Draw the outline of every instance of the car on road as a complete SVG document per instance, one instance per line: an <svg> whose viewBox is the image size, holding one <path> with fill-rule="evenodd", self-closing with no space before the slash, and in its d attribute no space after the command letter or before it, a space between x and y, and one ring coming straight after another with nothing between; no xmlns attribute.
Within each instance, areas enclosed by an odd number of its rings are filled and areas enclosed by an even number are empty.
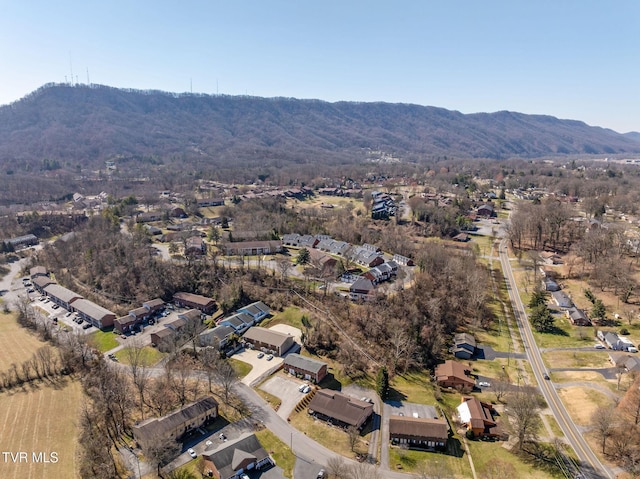
<svg viewBox="0 0 640 479"><path fill-rule="evenodd" d="M264 357L264 353L263 352L259 352L257 356L258 360L259 359L263 357Z"/></svg>
<svg viewBox="0 0 640 479"><path fill-rule="evenodd" d="M477 384L481 387L490 387L490 383L482 381Z"/></svg>
<svg viewBox="0 0 640 479"><path fill-rule="evenodd" d="M269 361L271 361L273 359L273 355L272 354L268 354L270 355L266 356L266 360Z"/></svg>
<svg viewBox="0 0 640 479"><path fill-rule="evenodd" d="M596 343L595 345L594 343L594 348L597 349L605 349L605 346L604 345L600 343Z"/></svg>
<svg viewBox="0 0 640 479"><path fill-rule="evenodd" d="M550 380L550 378L548 374L546 373L545 372L543 376L545 380Z"/></svg>
<svg viewBox="0 0 640 479"><path fill-rule="evenodd" d="M187 452L192 458L196 458L197 457L197 453L191 448L189 448Z"/></svg>
<svg viewBox="0 0 640 479"><path fill-rule="evenodd" d="M326 471L323 469L321 469L318 473L316 477L316 479L325 479L327 476Z"/></svg>

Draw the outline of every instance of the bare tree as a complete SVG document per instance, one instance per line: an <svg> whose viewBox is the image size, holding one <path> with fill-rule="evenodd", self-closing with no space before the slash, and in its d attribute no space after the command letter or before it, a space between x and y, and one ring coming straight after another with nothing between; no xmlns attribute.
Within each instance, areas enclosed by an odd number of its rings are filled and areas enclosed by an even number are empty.
<svg viewBox="0 0 640 479"><path fill-rule="evenodd" d="M216 378L221 386L223 390L224 399L228 404L232 387L236 383L238 379L235 371L229 362L229 361L224 360L218 362L216 369Z"/></svg>
<svg viewBox="0 0 640 479"><path fill-rule="evenodd" d="M492 382L492 389L496 397L496 401L503 402L504 398L512 388L512 386L506 373L502 371L498 378Z"/></svg>
<svg viewBox="0 0 640 479"><path fill-rule="evenodd" d="M360 434L357 428L353 426L349 426L346 431L348 436L348 440L351 452L355 452L355 448L359 440L360 436Z"/></svg>
<svg viewBox="0 0 640 479"><path fill-rule="evenodd" d="M507 402L507 412L518 440L518 449L522 450L525 443L536 439L541 423L539 412L540 407L535 392L532 388L524 387L518 387L510 396Z"/></svg>
<svg viewBox="0 0 640 479"><path fill-rule="evenodd" d="M277 266L283 280L288 276L288 272L290 271L293 266L289 259L285 258L280 258L275 262L277 262Z"/></svg>
<svg viewBox="0 0 640 479"><path fill-rule="evenodd" d="M216 371L218 363L222 360L220 353L216 348L208 347L201 351L200 358L207 376L208 384L208 388L209 392L212 392L212 382L216 375Z"/></svg>
<svg viewBox="0 0 640 479"><path fill-rule="evenodd" d="M351 465L348 469L348 479L382 479L383 477L379 469L372 465L364 463L357 463Z"/></svg>
<svg viewBox="0 0 640 479"><path fill-rule="evenodd" d="M141 419L144 419L144 414L145 394L148 384L150 376L150 372L145 363L145 357L143 353L144 350L136 338L131 347L127 348L127 357L131 374L132 381L137 392L140 410Z"/></svg>
<svg viewBox="0 0 640 479"><path fill-rule="evenodd" d="M152 465L157 468L157 475L161 477L161 468L175 458L179 454L180 448L177 442L174 441L161 436L152 436L142 446L142 452Z"/></svg>
<svg viewBox="0 0 640 479"><path fill-rule="evenodd" d="M341 456L331 456L327 462L327 471L329 475L333 479L349 479L349 467Z"/></svg>
<svg viewBox="0 0 640 479"><path fill-rule="evenodd" d="M602 446L602 453L605 454L607 440L613 433L614 428L615 412L614 408L611 406L599 406L594 412L591 417L591 422L595 433Z"/></svg>

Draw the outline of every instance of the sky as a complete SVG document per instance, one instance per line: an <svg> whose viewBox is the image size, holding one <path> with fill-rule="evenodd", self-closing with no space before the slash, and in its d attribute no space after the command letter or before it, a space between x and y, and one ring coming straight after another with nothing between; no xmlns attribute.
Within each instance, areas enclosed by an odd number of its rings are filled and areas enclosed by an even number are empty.
<svg viewBox="0 0 640 479"><path fill-rule="evenodd" d="M621 132L640 131L640 2L636 0L514 0L496 1L460 0L370 1L192 0L81 0L0 0L0 106L17 100L48 82L94 83L125 88L270 97L314 98L329 101L384 101L436 106L468 113L507 110L579 120Z"/></svg>

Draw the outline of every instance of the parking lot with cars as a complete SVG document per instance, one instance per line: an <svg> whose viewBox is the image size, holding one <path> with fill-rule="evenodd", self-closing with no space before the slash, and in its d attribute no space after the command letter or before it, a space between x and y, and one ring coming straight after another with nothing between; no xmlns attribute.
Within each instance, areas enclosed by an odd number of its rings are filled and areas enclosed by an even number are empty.
<svg viewBox="0 0 640 479"><path fill-rule="evenodd" d="M292 378L288 378L280 375L275 375L259 387L261 389L277 397L282 401L277 413L281 417L286 420L294 409L297 404L306 394L299 390L302 385L306 385L307 383Z"/></svg>

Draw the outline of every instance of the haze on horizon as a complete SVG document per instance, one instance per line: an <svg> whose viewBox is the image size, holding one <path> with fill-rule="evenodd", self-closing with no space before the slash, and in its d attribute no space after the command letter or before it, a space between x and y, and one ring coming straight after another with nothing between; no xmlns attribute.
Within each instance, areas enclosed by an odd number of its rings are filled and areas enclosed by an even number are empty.
<svg viewBox="0 0 640 479"><path fill-rule="evenodd" d="M511 2L505 1L469 2L341 2L330 0L321 5L280 1L258 2L187 1L180 5L164 1L80 3L64 0L54 4L37 0L30 2L5 2L0 17L0 104L10 104L48 82L98 83L115 87L185 92L241 94L269 97L313 98L329 101L384 101L436 106L468 113L506 110L578 120L622 132L640 131L639 65L636 58L640 45L640 2L622 1L611 5L598 2Z"/></svg>

